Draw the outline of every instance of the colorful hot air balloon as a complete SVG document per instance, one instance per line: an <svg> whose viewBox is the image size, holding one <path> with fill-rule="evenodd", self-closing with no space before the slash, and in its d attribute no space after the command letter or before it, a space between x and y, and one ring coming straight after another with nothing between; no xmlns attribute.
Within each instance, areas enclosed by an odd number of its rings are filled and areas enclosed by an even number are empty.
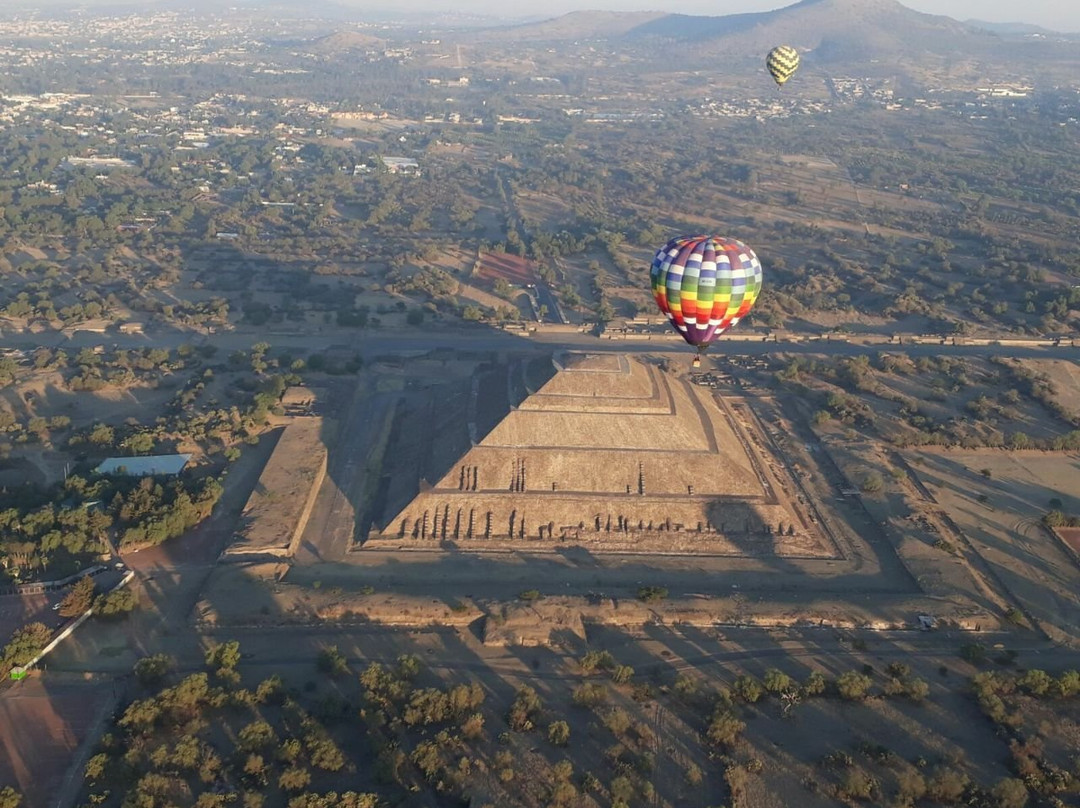
<svg viewBox="0 0 1080 808"><path fill-rule="evenodd" d="M780 87L794 74L799 65L800 58L798 52L790 45L781 45L772 49L767 56L766 65L768 71L776 83Z"/></svg>
<svg viewBox="0 0 1080 808"><path fill-rule="evenodd" d="M740 241L716 236L677 236L656 253L651 266L650 275L653 294L660 309L689 344L697 347L700 355L714 339L734 325L750 311L762 287L762 267L754 252ZM696 356L695 367L699 364Z"/></svg>

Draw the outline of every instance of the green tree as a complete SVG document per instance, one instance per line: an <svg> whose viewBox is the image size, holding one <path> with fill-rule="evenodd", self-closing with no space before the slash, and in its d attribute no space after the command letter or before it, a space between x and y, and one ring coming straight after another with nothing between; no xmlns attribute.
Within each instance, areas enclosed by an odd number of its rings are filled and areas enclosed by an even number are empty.
<svg viewBox="0 0 1080 808"><path fill-rule="evenodd" d="M104 593L98 596L94 603L93 609L96 616L108 619L121 617L133 611L137 605L137 598L134 591L129 587L123 587L108 593Z"/></svg>
<svg viewBox="0 0 1080 808"><path fill-rule="evenodd" d="M109 756L104 753L98 753L89 759L84 769L85 778L92 783L101 779L104 775L109 762ZM2 800L0 800L0 805L3 805Z"/></svg>
<svg viewBox="0 0 1080 808"><path fill-rule="evenodd" d="M32 623L14 632L2 651L0 658L0 679L6 678L13 667L25 665L38 655L51 638L51 632L43 623Z"/></svg>
<svg viewBox="0 0 1080 808"><path fill-rule="evenodd" d="M268 749L277 744L277 734L271 725L266 720L256 720L244 726L237 734L237 749L248 752L257 752Z"/></svg>
<svg viewBox="0 0 1080 808"><path fill-rule="evenodd" d="M281 773L278 780L278 784L281 789L290 793L297 793L304 790L310 783L311 779L310 772L304 768L295 766L286 769Z"/></svg>
<svg viewBox="0 0 1080 808"><path fill-rule="evenodd" d="M222 669L234 669L241 659L240 646L238 641L232 640L227 642L211 646L204 655L207 666Z"/></svg>
<svg viewBox="0 0 1080 808"><path fill-rule="evenodd" d="M12 786L6 786L0 790L0 808L20 808L22 801L22 795L16 791Z"/></svg>
<svg viewBox="0 0 1080 808"><path fill-rule="evenodd" d="M66 618L74 617L84 613L92 606L95 589L95 583L92 577L84 576L78 580L60 603L59 614Z"/></svg>
<svg viewBox="0 0 1080 808"><path fill-rule="evenodd" d="M144 657L138 660L134 667L134 673L141 685L148 686L156 684L161 681L172 666L173 660L168 654L160 653L155 655Z"/></svg>

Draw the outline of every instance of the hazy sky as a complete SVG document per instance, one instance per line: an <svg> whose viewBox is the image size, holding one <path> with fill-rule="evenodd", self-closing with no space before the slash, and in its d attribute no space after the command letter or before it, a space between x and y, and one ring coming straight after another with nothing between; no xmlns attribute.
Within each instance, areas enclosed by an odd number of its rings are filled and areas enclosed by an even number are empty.
<svg viewBox="0 0 1080 808"><path fill-rule="evenodd" d="M472 11L492 12L506 14L511 7L518 14L557 14L580 9L651 10L712 15L767 10L793 4L782 0L522 0L510 5L494 0L459 0L446 6ZM1076 0L934 0L900 0L908 7L928 13L945 15L961 20L973 18L996 22L1022 22L1036 24L1058 31L1080 32L1080 2ZM401 0L402 7L445 7L439 0ZM358 0L346 0L352 6Z"/></svg>

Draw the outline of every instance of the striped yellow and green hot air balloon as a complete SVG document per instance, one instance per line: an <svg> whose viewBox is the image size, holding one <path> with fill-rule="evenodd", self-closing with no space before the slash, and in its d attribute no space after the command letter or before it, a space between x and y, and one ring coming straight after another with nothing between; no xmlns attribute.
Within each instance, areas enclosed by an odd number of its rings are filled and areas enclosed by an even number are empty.
<svg viewBox="0 0 1080 808"><path fill-rule="evenodd" d="M772 49L767 56L766 65L768 72L780 88L794 74L799 65L800 58L798 52L790 45L781 45Z"/></svg>
<svg viewBox="0 0 1080 808"><path fill-rule="evenodd" d="M703 353L710 343L748 314L756 301L762 286L762 267L754 251L739 241L714 235L680 236L671 240L655 254L650 273L652 291L658 306L685 341Z"/></svg>

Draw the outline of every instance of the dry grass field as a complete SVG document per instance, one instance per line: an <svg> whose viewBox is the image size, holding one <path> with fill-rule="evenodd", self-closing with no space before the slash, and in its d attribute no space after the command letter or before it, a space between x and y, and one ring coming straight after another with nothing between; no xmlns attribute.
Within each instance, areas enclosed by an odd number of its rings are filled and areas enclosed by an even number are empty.
<svg viewBox="0 0 1080 808"><path fill-rule="evenodd" d="M988 450L975 452L921 452L914 457L916 473L996 575L1017 604L1051 637L1072 643L1080 639L1080 565L1039 521L1051 507L1051 499L1060 499L1066 512L1080 513L1080 457L1072 453L1010 452Z"/></svg>

